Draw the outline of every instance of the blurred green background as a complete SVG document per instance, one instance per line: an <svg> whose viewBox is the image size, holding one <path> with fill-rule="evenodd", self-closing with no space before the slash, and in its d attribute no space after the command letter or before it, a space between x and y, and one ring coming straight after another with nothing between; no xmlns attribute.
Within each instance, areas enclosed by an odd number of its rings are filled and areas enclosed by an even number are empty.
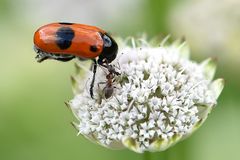
<svg viewBox="0 0 240 160"><path fill-rule="evenodd" d="M124 37L136 35L145 32L151 37L170 34L175 38L185 36L191 47L193 59L199 62L209 56L218 58L218 66L216 77L222 77L227 81L217 105L203 126L188 139L163 152L151 154L151 159L167 160L211 160L240 159L240 115L240 97L240 75L239 71L240 63L240 2L236 0L225 0L221 1L211 0L188 0L183 1L171 0L107 0L103 1L95 0L44 0L40 1L34 0L0 0L0 44L1 48L0 73L0 160L47 160L84 159L99 160L142 159L143 155L127 150L116 151L107 149L92 143L81 136L76 136L77 133L69 123L75 119L70 111L66 108L63 102L71 99L73 95L71 90L70 75L74 73L74 62L64 63L53 61L48 61L40 64L35 61L32 38L35 30L40 26L51 22L62 21L91 24L101 27L115 35Z"/></svg>

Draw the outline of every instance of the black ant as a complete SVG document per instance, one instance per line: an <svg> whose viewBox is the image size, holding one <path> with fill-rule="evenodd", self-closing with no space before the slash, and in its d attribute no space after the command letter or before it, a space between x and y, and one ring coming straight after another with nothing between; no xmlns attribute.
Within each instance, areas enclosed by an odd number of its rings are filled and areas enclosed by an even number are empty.
<svg viewBox="0 0 240 160"><path fill-rule="evenodd" d="M106 84L104 88L103 89L103 93L105 98L107 99L111 97L114 91L114 88L118 88L114 86L113 83L114 83L116 79L115 80L115 75L117 75L117 76L121 74L117 72L116 72L114 67L112 65L108 65L108 69L109 73L106 75L106 79L108 79L104 82L99 82L98 84L98 88L100 84Z"/></svg>
<svg viewBox="0 0 240 160"><path fill-rule="evenodd" d="M107 60L108 59L104 59L101 64L100 62L99 64L100 66L104 67L108 70L109 74L121 75L120 74L120 73L115 70L114 66L109 64ZM94 61L93 66L93 76L92 81L90 85L90 95L92 99L93 97L93 90L95 78L96 71L97 67L97 63L95 59Z"/></svg>

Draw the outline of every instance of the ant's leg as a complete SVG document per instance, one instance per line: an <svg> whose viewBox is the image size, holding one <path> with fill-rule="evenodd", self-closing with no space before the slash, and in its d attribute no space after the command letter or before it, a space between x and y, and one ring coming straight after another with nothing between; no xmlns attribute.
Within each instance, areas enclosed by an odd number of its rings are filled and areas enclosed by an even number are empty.
<svg viewBox="0 0 240 160"><path fill-rule="evenodd" d="M100 85L108 83L106 82L99 82L98 84L98 88L100 88Z"/></svg>
<svg viewBox="0 0 240 160"><path fill-rule="evenodd" d="M108 73L113 73L117 75L120 75L120 73L116 71L113 65L110 65L106 59L104 61L101 59L99 59L98 62L99 65L104 67L110 72Z"/></svg>
<svg viewBox="0 0 240 160"><path fill-rule="evenodd" d="M109 68L108 65L102 64L98 64L101 66L107 69Z"/></svg>
<svg viewBox="0 0 240 160"><path fill-rule="evenodd" d="M93 90L95 78L97 67L97 63L95 59L93 59L94 66L93 67L93 76L92 81L90 87L90 95L93 100Z"/></svg>
<svg viewBox="0 0 240 160"><path fill-rule="evenodd" d="M101 65L98 66L101 68L105 75L107 75L108 74L106 70L104 69L106 68Z"/></svg>
<svg viewBox="0 0 240 160"><path fill-rule="evenodd" d="M115 67L120 70L121 70L120 63L118 61L117 64L118 66Z"/></svg>
<svg viewBox="0 0 240 160"><path fill-rule="evenodd" d="M113 73L117 75L120 75L120 73L116 71L114 67L112 65L106 64L99 64L102 66L107 69L110 73Z"/></svg>
<svg viewBox="0 0 240 160"><path fill-rule="evenodd" d="M105 85L103 89L100 89L100 85L106 84L106 83L108 82L99 82L98 84L98 88L100 92L99 96L101 97L101 100L105 94L106 85Z"/></svg>

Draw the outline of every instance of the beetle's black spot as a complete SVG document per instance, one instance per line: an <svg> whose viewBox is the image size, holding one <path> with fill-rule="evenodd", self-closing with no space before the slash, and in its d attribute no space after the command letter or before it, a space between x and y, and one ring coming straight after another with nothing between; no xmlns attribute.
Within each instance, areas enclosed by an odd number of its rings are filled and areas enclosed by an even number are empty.
<svg viewBox="0 0 240 160"><path fill-rule="evenodd" d="M98 48L97 50L97 46L93 45L90 46L90 51L95 52L97 52Z"/></svg>
<svg viewBox="0 0 240 160"><path fill-rule="evenodd" d="M65 22L59 22L59 24L66 25L73 25L73 23Z"/></svg>
<svg viewBox="0 0 240 160"><path fill-rule="evenodd" d="M57 44L59 48L63 50L68 48L70 47L72 43L72 39L74 38L74 31L69 27L62 27L58 29L56 33L56 44Z"/></svg>

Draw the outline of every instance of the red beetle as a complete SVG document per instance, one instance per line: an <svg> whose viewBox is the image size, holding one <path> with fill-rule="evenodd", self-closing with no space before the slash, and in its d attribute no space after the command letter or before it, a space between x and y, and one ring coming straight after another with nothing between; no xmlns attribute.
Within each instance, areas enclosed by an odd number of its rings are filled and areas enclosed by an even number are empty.
<svg viewBox="0 0 240 160"><path fill-rule="evenodd" d="M111 65L108 65L117 57L118 46L114 39L110 36L103 30L97 27L82 24L68 23L51 23L41 27L35 32L34 37L34 49L37 54L36 58L39 63L47 59L53 59L61 61L68 61L76 57L80 59L92 59L94 63L93 74L94 72L92 82L90 88L90 94L93 98L93 89L97 64L101 65L107 68L109 72L119 75L119 73L115 71Z"/></svg>

